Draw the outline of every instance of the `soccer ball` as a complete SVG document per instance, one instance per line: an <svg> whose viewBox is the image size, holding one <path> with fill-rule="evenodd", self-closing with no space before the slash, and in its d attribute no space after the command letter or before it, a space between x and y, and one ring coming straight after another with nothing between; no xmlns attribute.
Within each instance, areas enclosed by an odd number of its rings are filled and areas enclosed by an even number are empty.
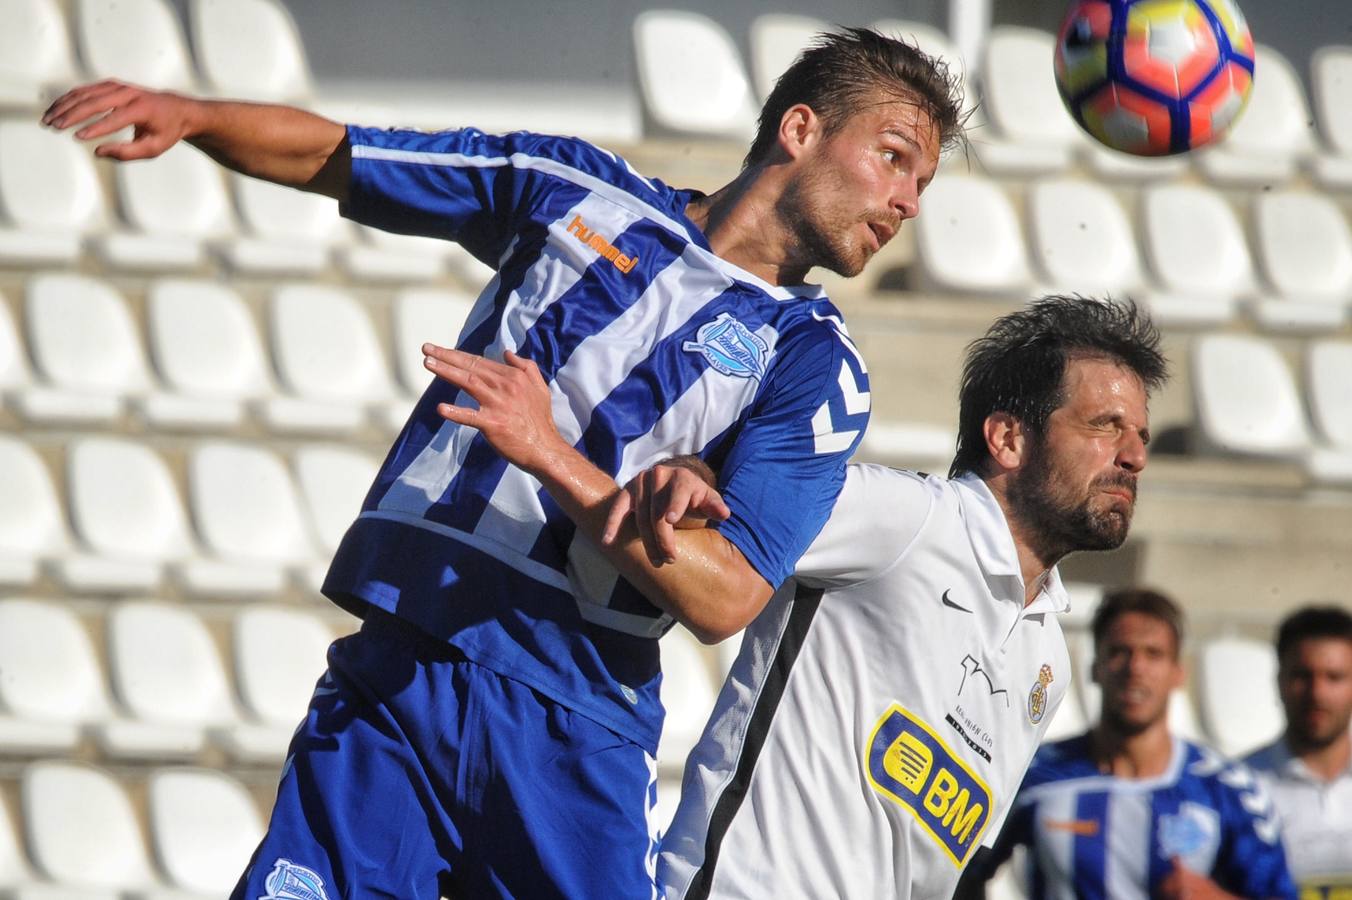
<svg viewBox="0 0 1352 900"><path fill-rule="evenodd" d="M1230 0L1073 0L1063 22L1055 49L1055 78L1063 100L1077 123L1094 138L1111 148L1142 156L1177 154L1214 142L1224 135L1243 110L1251 90L1254 70L1254 47L1251 33L1238 7Z"/></svg>

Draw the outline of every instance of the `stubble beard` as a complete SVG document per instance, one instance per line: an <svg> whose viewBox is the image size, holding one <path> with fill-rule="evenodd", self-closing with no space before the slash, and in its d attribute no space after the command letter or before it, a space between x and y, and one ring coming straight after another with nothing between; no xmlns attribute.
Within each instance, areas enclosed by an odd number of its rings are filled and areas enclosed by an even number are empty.
<svg viewBox="0 0 1352 900"><path fill-rule="evenodd" d="M1119 486L1130 490L1133 504L1125 513L1118 507L1097 511L1092 504L1092 495L1081 497L1067 496L1071 490L1062 483L1049 450L1039 442L1033 449L1034 455L1028 467L1011 482L1008 493L1009 501L1016 516L1039 544L1037 550L1043 559L1059 559L1072 552L1113 550L1121 546L1128 534L1135 495L1135 478L1127 473L1095 479L1091 488Z"/></svg>
<svg viewBox="0 0 1352 900"><path fill-rule="evenodd" d="M848 223L843 216L822 207L822 198L833 196L839 187L826 174L815 167L807 171L788 187L776 205L778 214L797 243L796 249L807 265L823 268L847 278L861 273L871 255L866 248L851 246L849 234L853 227L868 220L867 213Z"/></svg>

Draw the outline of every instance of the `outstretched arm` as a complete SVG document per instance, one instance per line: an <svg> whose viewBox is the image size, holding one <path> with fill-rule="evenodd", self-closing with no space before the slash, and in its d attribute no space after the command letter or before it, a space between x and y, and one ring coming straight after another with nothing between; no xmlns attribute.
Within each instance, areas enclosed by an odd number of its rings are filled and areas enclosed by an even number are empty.
<svg viewBox="0 0 1352 900"><path fill-rule="evenodd" d="M560 435L553 422L550 391L534 363L507 352L504 363L429 344L423 346L428 370L468 394L480 405L478 409L441 403L437 410L445 419L477 429L505 459L537 478L563 510L600 549L627 580L706 643L718 642L742 629L762 609L772 593L772 586L748 563L739 550L715 530L686 528L673 536L675 552L667 562L660 551L650 555L631 520L611 529L607 522L611 506L620 491L612 477L586 459ZM717 516L722 506L716 492L681 483L682 507ZM671 508L663 497L658 508Z"/></svg>
<svg viewBox="0 0 1352 900"><path fill-rule="evenodd" d="M106 80L74 88L55 100L42 117L42 123L61 130L83 124L74 134L81 140L95 140L131 126L131 140L102 143L95 154L123 161L156 157L181 140L191 143L228 168L262 179L346 201L350 168L350 154L343 125L291 106L207 100Z"/></svg>

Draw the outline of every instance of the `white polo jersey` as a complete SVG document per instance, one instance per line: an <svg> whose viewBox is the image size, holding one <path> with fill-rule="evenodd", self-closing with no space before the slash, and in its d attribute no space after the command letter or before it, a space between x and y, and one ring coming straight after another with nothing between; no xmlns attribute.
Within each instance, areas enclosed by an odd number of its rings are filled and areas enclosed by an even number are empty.
<svg viewBox="0 0 1352 900"><path fill-rule="evenodd" d="M829 521L798 565L797 573L750 627L703 737L687 761L679 808L664 842L658 869L669 898L860 897L948 897L977 845L993 842L1023 775L1070 681L1070 662L1056 614L1068 609L1068 598L1054 568L1036 600L1026 608L1016 548L1001 509L981 479L969 476L954 480L873 466L852 466Z"/></svg>
<svg viewBox="0 0 1352 900"><path fill-rule="evenodd" d="M1331 781L1320 779L1298 758L1292 756L1283 738L1249 755L1245 761L1267 788L1280 815L1282 839L1291 873L1300 889L1302 900L1334 900L1352 897L1352 764Z"/></svg>

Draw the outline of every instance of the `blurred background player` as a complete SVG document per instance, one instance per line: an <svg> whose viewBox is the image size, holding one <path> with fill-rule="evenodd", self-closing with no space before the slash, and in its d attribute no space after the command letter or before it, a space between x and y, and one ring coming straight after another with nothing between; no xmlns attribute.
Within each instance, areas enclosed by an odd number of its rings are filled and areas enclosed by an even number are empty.
<svg viewBox="0 0 1352 900"><path fill-rule="evenodd" d="M796 576L750 626L711 724L688 761L680 806L663 845L660 872L669 897L937 897L949 895L974 848L993 836L1069 682L1070 663L1056 615L1069 607L1055 564L1072 551L1114 549L1126 539L1149 438L1147 399L1166 374L1157 331L1132 305L1051 296L998 320L968 351L961 394L959 451L950 479L872 466L853 467L827 524L798 564ZM475 397L479 409L442 408L452 421L474 421L509 460L538 476L589 535L604 543L601 518L587 509L610 480L557 435L547 389L531 365L510 360L507 366L435 348L428 368ZM716 513L720 501L685 464L657 467L632 483L619 508L634 508L662 539L651 554L696 562L718 577L718 561L704 557L694 532L665 528L688 511ZM621 567L638 549L612 546L608 555Z"/></svg>
<svg viewBox="0 0 1352 900"><path fill-rule="evenodd" d="M1113 898L1295 898L1296 890L1288 872L1273 804L1251 771L1205 747L1171 735L1167 721L1169 695L1185 682L1180 656L1184 630L1182 612L1172 599L1152 590L1134 589L1106 594L1093 619L1094 681L1103 689L1100 721L1084 735L1044 746L1038 752L993 851L978 858L964 877L958 898L984 897L984 883L1019 843L1028 846L1029 898L1069 896Z"/></svg>
<svg viewBox="0 0 1352 900"><path fill-rule="evenodd" d="M397 439L325 579L325 595L366 619L360 634L339 641L286 762L269 830L235 895L253 898L286 881L308 884L315 896L655 895L654 760L661 719L657 641L677 609L700 611L684 621L699 635L713 640L739 629L784 578L825 519L867 420L869 388L861 359L822 289L802 283L814 265L852 276L914 215L943 146L959 138L962 118L952 79L916 49L864 29L824 38L785 73L768 99L743 171L709 197L643 178L613 154L576 140L520 132L494 137L469 129L428 134L347 127L295 108L193 99L107 81L76 88L51 105L42 121L92 140L131 127L132 138L100 145L96 153L122 161L150 157L184 139L238 172L337 198L346 216L379 228L456 240L496 271L462 333L460 347L495 358L529 357L545 372L567 432L608 474L622 479L673 454L698 453L717 462L731 516L698 538L729 565L717 584L683 564L627 568L651 603L574 539L574 527L527 474L511 467L472 430L443 421L434 408L461 396L439 383L428 390ZM786 482L797 486L793 505L766 502Z"/></svg>
<svg viewBox="0 0 1352 900"><path fill-rule="evenodd" d="M1302 900L1328 900L1352 896L1352 736L1348 735L1352 713L1352 615L1336 606L1309 606L1295 611L1281 622L1277 634L1278 686L1286 720L1286 732L1271 744L1252 753L1245 760L1268 789L1281 816L1283 841L1292 873L1300 888Z"/></svg>

